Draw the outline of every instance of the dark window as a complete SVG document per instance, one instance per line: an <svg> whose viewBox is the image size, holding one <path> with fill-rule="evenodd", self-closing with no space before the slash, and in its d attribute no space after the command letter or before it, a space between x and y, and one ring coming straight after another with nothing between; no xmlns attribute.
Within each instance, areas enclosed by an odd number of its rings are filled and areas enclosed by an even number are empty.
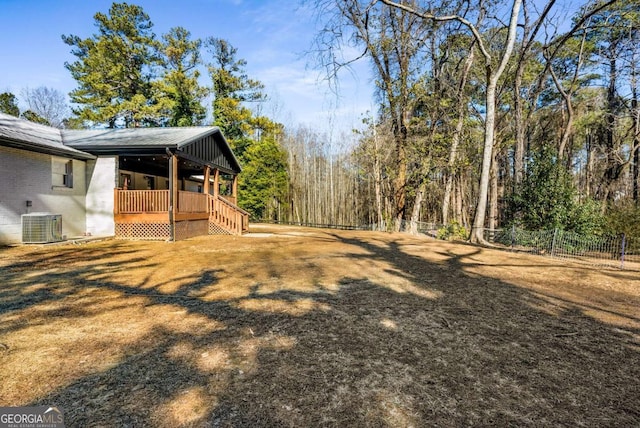
<svg viewBox="0 0 640 428"><path fill-rule="evenodd" d="M73 188L73 162L74 161L70 160L65 164L65 172L63 178L63 184L64 186L69 188Z"/></svg>

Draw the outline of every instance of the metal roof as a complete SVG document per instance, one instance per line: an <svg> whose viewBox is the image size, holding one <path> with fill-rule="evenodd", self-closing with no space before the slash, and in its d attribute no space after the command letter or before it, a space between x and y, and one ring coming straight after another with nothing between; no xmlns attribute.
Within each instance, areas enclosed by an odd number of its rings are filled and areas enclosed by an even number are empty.
<svg viewBox="0 0 640 428"><path fill-rule="evenodd" d="M63 156L79 159L93 159L95 156L71 147L65 146L62 141L61 131L59 129L35 123L6 114L0 113L0 145L6 146L48 154Z"/></svg>
<svg viewBox="0 0 640 428"><path fill-rule="evenodd" d="M229 173L237 173L241 172L241 166L218 127L176 127L174 128L134 128L90 130L62 130L62 139L66 145L98 155L102 154L139 155L164 154L167 148L181 156L194 161L199 161Z"/></svg>
<svg viewBox="0 0 640 428"><path fill-rule="evenodd" d="M187 143L195 140L214 131L219 131L218 127L186 127L182 128L134 128L112 129L90 130L63 130L62 134L64 143L73 147L98 149L102 148L131 147L171 147L176 148Z"/></svg>
<svg viewBox="0 0 640 428"><path fill-rule="evenodd" d="M120 155L142 155L165 154L168 149L182 157L198 163L207 164L224 172L235 174L241 172L241 166L218 127L137 128L86 130L62 130L48 126L38 124L12 116L0 113L0 145L79 159L92 159L101 154Z"/></svg>

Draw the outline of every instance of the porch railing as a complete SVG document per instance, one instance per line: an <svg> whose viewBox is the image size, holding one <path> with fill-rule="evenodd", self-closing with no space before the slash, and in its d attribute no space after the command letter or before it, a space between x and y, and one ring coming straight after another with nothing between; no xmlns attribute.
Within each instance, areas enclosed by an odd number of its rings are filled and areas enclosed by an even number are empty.
<svg viewBox="0 0 640 428"><path fill-rule="evenodd" d="M210 196L211 205L210 218L214 223L219 225L234 234L241 234L248 229L249 221L249 213L236 206L221 196Z"/></svg>
<svg viewBox="0 0 640 428"><path fill-rule="evenodd" d="M200 193L191 192L185 191L178 191L178 202L177 211L183 213L207 213L209 208L208 199L208 195Z"/></svg>
<svg viewBox="0 0 640 428"><path fill-rule="evenodd" d="M169 208L169 190L124 190L116 189L115 192L114 214L121 214L154 213L168 212Z"/></svg>
<svg viewBox="0 0 640 428"><path fill-rule="evenodd" d="M234 234L241 234L248 230L249 220L249 213L236 206L225 197L185 191L178 191L177 213L209 213L209 221L221 227ZM169 190L130 190L114 189L114 214L169 213Z"/></svg>
<svg viewBox="0 0 640 428"><path fill-rule="evenodd" d="M219 195L221 198L229 202L233 205L237 206L237 198L233 196L229 195Z"/></svg>

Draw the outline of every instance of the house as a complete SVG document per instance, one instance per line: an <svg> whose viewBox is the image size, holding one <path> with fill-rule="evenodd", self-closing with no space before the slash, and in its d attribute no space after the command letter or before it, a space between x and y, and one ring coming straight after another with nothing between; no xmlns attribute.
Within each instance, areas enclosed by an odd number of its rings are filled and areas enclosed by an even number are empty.
<svg viewBox="0 0 640 428"><path fill-rule="evenodd" d="M82 130L59 130L0 113L0 212L0 244L24 242L25 220L38 213L54 214L60 219L62 235L68 238L83 236L111 236L127 239L177 240L204 234L240 234L248 229L248 213L237 207L237 177L241 170L239 163L218 127L156 128Z"/></svg>

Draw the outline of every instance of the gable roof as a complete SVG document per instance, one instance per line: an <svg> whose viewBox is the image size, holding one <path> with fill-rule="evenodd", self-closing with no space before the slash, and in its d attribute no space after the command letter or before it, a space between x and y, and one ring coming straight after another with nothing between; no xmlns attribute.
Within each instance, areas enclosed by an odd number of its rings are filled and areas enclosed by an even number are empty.
<svg viewBox="0 0 640 428"><path fill-rule="evenodd" d="M224 172L235 174L241 172L241 166L218 127L137 128L86 130L62 130L48 126L38 124L12 116L0 113L0 145L55 155L65 156L77 159L92 159L101 154L116 155L142 155L165 154L168 149L185 158L217 168Z"/></svg>
<svg viewBox="0 0 640 428"><path fill-rule="evenodd" d="M182 157L203 163L228 173L237 173L241 172L241 167L224 136L218 127L166 127L164 128L137 128L86 130L62 130L62 137L65 144L74 148L96 154L141 155L164 154L168 148Z"/></svg>
<svg viewBox="0 0 640 428"><path fill-rule="evenodd" d="M104 151L122 147L137 149L164 147L175 148L210 133L214 130L218 130L218 127L185 127L183 128L126 128L83 130L63 130L62 134L65 144L76 147L89 148L93 150Z"/></svg>
<svg viewBox="0 0 640 428"><path fill-rule="evenodd" d="M47 154L69 157L76 159L93 159L95 156L71 147L65 146L62 141L60 129L35 123L6 114L0 113L0 145Z"/></svg>

